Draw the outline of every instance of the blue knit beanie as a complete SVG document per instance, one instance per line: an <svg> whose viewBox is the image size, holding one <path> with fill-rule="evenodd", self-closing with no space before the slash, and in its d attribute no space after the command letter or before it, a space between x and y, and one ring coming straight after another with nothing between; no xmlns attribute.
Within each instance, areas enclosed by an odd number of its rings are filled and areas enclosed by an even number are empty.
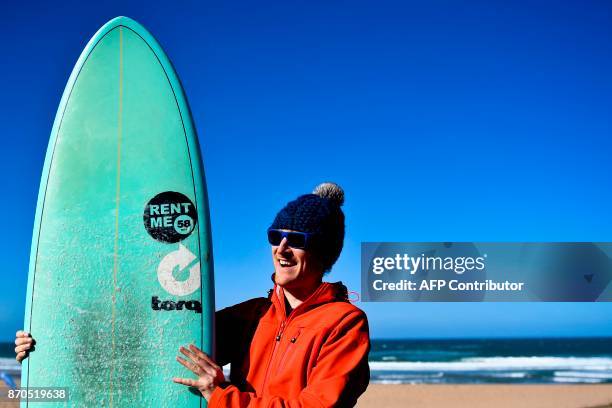
<svg viewBox="0 0 612 408"><path fill-rule="evenodd" d="M288 203L276 216L270 228L291 230L315 234L313 250L321 262L325 272L329 271L338 258L342 249L345 230L344 222L345 218L341 207L344 202L344 193L341 187L334 183L326 182L316 187L312 194L303 195Z"/></svg>

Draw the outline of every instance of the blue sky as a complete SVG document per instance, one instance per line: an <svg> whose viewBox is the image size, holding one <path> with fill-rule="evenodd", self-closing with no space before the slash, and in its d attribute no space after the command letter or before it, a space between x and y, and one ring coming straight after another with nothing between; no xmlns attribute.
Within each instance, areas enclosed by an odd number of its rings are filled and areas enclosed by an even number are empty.
<svg viewBox="0 0 612 408"><path fill-rule="evenodd" d="M402 2L378 1L214 2L53 2L4 4L0 28L2 140L0 167L3 262L0 276L0 339L9 339L22 324L29 251L38 185L49 134L60 97L72 68L86 42L103 23L120 14L140 21L156 36L174 64L187 92L202 145L211 205L218 307L265 294L272 268L265 230L281 205L325 180L337 181L346 190L347 235L344 252L328 279L344 281L352 290L359 290L359 248L363 241L612 241L611 149L612 123L612 5L598 1L572 2ZM443 304L392 303L359 305L368 313L373 337L412 337L612 335L612 304Z"/></svg>

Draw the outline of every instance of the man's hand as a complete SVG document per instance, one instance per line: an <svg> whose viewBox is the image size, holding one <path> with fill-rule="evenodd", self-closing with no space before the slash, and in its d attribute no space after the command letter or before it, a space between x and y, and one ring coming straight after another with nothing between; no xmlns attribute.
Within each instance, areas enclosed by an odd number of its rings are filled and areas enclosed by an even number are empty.
<svg viewBox="0 0 612 408"><path fill-rule="evenodd" d="M15 346L16 360L20 363L26 358L27 358L30 352L35 350L34 345L35 345L35 341L29 333L20 330L16 332Z"/></svg>
<svg viewBox="0 0 612 408"><path fill-rule="evenodd" d="M198 378L197 379L173 378L173 382L197 388L205 399L208 401L212 393L217 386L225 381L225 378L221 368L205 353L191 343L188 350L184 347L180 347L179 351L189 359L187 360L179 356L175 357L177 361L195 374Z"/></svg>

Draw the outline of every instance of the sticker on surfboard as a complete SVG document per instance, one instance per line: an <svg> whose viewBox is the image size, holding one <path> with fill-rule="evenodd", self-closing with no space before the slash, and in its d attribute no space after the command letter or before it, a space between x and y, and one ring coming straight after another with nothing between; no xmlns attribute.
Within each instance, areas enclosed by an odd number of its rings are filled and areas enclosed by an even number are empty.
<svg viewBox="0 0 612 408"><path fill-rule="evenodd" d="M179 243L179 248L167 254L161 261L157 269L158 281L162 287L168 294L183 297L192 294L201 287L200 264L196 256L186 247ZM202 313L202 305L200 301L196 299L190 300L180 299L162 299L158 296L152 296L151 301L151 307L153 311L172 311L189 310L198 313ZM178 279L175 275L175 270L179 274L184 275L184 271L188 271L188 276L184 279Z"/></svg>
<svg viewBox="0 0 612 408"><path fill-rule="evenodd" d="M144 226L151 237L158 241L168 243L174 243L182 241L190 235L193 231L197 222L197 212L195 206L187 196L178 192L171 191L167 191L158 194L149 201L145 207L143 216Z"/></svg>
<svg viewBox="0 0 612 408"><path fill-rule="evenodd" d="M178 250L169 253L162 259L157 269L158 279L162 287L170 294L180 296L189 295L201 287L200 269L200 265L199 261L191 266L189 265L198 258L194 254L180 243ZM173 274L176 268L181 272L189 267L189 274L187 278L183 280L177 280Z"/></svg>

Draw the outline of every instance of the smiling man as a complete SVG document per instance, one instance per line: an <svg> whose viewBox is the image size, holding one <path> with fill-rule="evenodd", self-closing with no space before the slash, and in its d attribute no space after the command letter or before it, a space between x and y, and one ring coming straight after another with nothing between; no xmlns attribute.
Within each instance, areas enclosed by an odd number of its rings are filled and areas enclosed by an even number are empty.
<svg viewBox="0 0 612 408"><path fill-rule="evenodd" d="M366 390L369 380L369 370L367 358L370 346L366 315L348 301L346 287L340 283L322 282L323 275L331 270L343 247L344 231L344 215L341 209L345 193L334 183L324 183L316 188L313 194L303 195L290 202L278 213L268 231L274 269L274 287L267 298L257 298L219 311L216 315L216 362L193 345L180 349L184 357L176 357L179 362L196 374L197 379L174 378L174 382L198 388L211 407L348 407L355 405L358 397ZM220 366L231 363L230 383L225 383Z"/></svg>
<svg viewBox="0 0 612 408"><path fill-rule="evenodd" d="M358 398L366 389L369 381L368 355L370 344L367 320L364 313L348 301L347 288L339 282L333 283L322 282L323 275L331 270L342 250L344 237L344 215L341 209L345 193L334 183L323 183L311 194L303 195L290 202L278 213L268 231L274 269L272 277L274 285L267 298L257 298L216 312L216 362L194 345L179 348L184 357L177 357L177 361L194 373L198 378L173 378L176 383L197 388L208 402L209 408L230 407L275 407L282 408L314 407L318 408L355 406ZM30 334L20 331L16 337L16 359L21 362L34 348L35 341ZM231 363L230 383L226 382L220 366Z"/></svg>

